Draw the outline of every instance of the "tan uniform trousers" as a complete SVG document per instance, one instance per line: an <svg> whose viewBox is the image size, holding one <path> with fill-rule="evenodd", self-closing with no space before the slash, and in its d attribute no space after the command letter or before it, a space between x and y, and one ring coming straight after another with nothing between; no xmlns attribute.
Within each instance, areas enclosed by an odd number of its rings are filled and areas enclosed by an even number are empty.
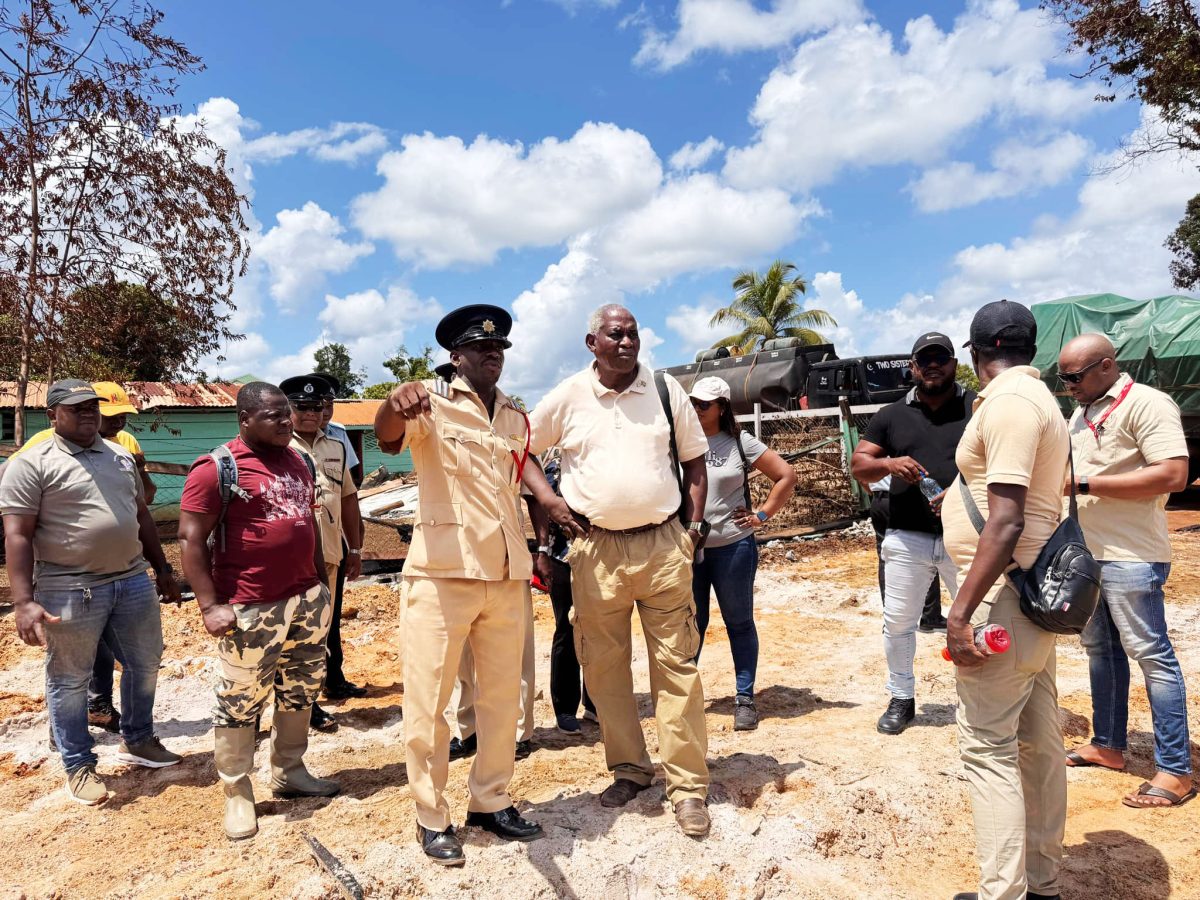
<svg viewBox="0 0 1200 900"><path fill-rule="evenodd" d="M660 754L666 777L666 792L670 802L707 797L709 778L706 762L707 740L702 683L694 659L700 644L691 589L693 548L691 540L676 519L654 530L628 535L594 529L589 537L574 540L569 556L575 616L575 644L589 694L597 707L608 767L616 777L649 786L655 774L646 747L633 690L631 620L633 608L638 611L648 650L650 685L657 721Z"/></svg>
<svg viewBox="0 0 1200 900"><path fill-rule="evenodd" d="M516 742L532 740L535 728L534 712L535 692L535 657L532 595L528 582L523 582L525 586L525 602L524 607L525 635L522 654L520 700L516 718ZM476 733L474 706L477 686L473 652L468 644L463 651L458 674L459 694L455 717L459 738L463 741Z"/></svg>
<svg viewBox="0 0 1200 900"><path fill-rule="evenodd" d="M973 626L996 622L1007 628L1013 640L1009 652L990 658L981 668L957 669L959 745L973 807L980 871L980 900L1020 900L1028 892L1057 895L1066 815L1066 780L1055 676L1055 635L1037 627L1021 613L1016 592L1006 581L992 590L974 613Z"/></svg>
<svg viewBox="0 0 1200 900"><path fill-rule="evenodd" d="M465 644L473 651L479 688L473 704L478 731L478 749L469 773L469 811L496 812L512 805L506 790L514 769L513 728L520 690L519 670L524 627L523 600L526 581L510 579L495 581L409 577L405 579L405 644L403 713L405 725L406 769L421 826L441 832L451 825L449 809L443 795L448 776L450 729L444 714L452 694Z"/></svg>

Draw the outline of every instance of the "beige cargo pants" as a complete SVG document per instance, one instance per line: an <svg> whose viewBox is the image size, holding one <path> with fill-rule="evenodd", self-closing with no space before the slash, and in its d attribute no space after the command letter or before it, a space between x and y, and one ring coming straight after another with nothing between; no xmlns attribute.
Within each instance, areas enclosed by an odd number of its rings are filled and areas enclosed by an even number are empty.
<svg viewBox="0 0 1200 900"><path fill-rule="evenodd" d="M648 650L650 680L668 799L673 803L690 798L706 799L709 783L703 689L694 658L700 645L691 590L693 543L677 520L673 519L659 528L630 535L593 529L591 536L574 540L569 557L574 605L576 649L589 693L596 706L605 747L607 765L616 777L649 786L655 774L646 747L633 690L631 614L637 608Z"/></svg>

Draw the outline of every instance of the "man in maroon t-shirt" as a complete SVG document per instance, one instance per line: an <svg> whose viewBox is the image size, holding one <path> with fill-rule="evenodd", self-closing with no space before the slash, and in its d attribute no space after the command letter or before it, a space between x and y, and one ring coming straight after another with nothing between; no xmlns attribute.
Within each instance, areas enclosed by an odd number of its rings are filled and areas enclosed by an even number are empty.
<svg viewBox="0 0 1200 900"><path fill-rule="evenodd" d="M217 638L222 674L216 688L215 760L225 793L224 828L233 840L254 836L257 828L250 774L253 768L255 722L274 691L274 713L271 743L271 785L275 796L331 796L339 791L338 783L313 777L303 765L312 705L323 682L331 605L328 590L317 573L325 570L313 514L314 484L308 461L289 446L292 435L291 410L285 395L274 385L256 382L241 387L236 400L240 435L227 445L237 466L237 482L218 532L222 503L217 464L207 454L194 463L183 490L179 531L184 571L195 592L206 630ZM218 538L211 550L208 541L216 530Z"/></svg>

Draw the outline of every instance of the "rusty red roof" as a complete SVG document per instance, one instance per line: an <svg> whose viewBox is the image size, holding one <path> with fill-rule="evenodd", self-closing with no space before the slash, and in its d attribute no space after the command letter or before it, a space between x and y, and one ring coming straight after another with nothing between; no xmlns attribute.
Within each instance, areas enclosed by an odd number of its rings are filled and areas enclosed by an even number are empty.
<svg viewBox="0 0 1200 900"><path fill-rule="evenodd" d="M156 382L125 382L124 386L133 404L141 410L202 407L215 408L235 408L237 392L242 385L234 383L214 382L203 384ZM45 408L47 384L39 382L30 382L28 389L26 404L28 409ZM15 408L16 382L0 381L0 408Z"/></svg>
<svg viewBox="0 0 1200 900"><path fill-rule="evenodd" d="M383 401L371 399L336 400L333 417L334 422L350 428L373 427L377 410Z"/></svg>

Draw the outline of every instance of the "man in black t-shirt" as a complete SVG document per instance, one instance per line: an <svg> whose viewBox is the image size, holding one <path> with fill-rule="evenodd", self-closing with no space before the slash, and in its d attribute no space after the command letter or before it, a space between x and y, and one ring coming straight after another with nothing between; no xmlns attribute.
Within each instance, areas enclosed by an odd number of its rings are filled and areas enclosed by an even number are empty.
<svg viewBox="0 0 1200 900"><path fill-rule="evenodd" d="M941 333L929 333L920 337L913 346L912 374L915 385L906 397L889 405L874 416L852 456L852 473L860 481L871 483L890 475L888 528L879 549L884 565L884 640L889 672L887 686L892 698L877 727L884 734L900 734L915 717L915 680L913 668L916 648L916 632L931 579L940 574L953 598L957 588L955 567L943 549L940 510L944 493L956 476L955 451L969 419L975 395L955 383L957 364L951 339Z"/></svg>

